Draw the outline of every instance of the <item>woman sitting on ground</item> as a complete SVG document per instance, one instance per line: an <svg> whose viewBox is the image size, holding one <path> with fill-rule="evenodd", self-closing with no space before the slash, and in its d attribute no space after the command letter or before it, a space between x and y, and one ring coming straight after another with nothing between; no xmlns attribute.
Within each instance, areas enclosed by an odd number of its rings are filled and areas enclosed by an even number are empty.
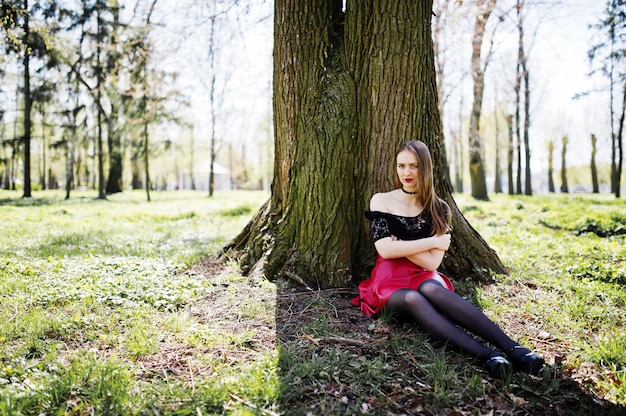
<svg viewBox="0 0 626 416"><path fill-rule="evenodd" d="M498 326L473 305L454 292L453 285L445 275L436 271L450 245L451 237L449 233L451 216L449 206L435 194L433 187L433 176L431 156L425 144L419 141L412 141L403 145L397 154L397 189L384 193L375 194L370 200L370 210L365 214L370 221L371 231L378 257L370 278L359 284L359 295L352 300L365 314L376 317L384 310L395 320L415 322L433 337L472 357L481 360L492 377L505 379L515 370L538 375L544 364L543 357L522 347L505 334ZM493 345L505 354L480 343L465 331L473 333Z"/></svg>

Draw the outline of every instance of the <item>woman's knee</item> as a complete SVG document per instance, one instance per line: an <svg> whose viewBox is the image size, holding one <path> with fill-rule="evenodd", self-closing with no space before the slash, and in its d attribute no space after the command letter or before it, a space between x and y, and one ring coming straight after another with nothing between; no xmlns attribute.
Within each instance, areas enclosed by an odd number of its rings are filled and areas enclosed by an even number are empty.
<svg viewBox="0 0 626 416"><path fill-rule="evenodd" d="M409 289L399 289L390 296L388 304L391 308L395 309L408 310L411 306L418 305L423 302L428 301L417 290Z"/></svg>
<svg viewBox="0 0 626 416"><path fill-rule="evenodd" d="M423 295L426 296L436 293L442 289L447 290L442 283L437 280L433 279L429 279L421 283L418 288L418 292Z"/></svg>

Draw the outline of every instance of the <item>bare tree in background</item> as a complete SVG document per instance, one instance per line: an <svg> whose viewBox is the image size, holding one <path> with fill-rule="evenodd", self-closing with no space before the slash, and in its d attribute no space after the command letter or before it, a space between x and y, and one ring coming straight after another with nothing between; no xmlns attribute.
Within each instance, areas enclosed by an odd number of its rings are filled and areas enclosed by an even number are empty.
<svg viewBox="0 0 626 416"><path fill-rule="evenodd" d="M568 183L567 178L567 172L566 157L567 151L568 137L566 134L562 139L561 163L561 193L569 193Z"/></svg>
<svg viewBox="0 0 626 416"><path fill-rule="evenodd" d="M530 96L529 73L527 62L527 55L524 44L524 12L525 0L517 0L516 8L518 37L518 50L517 75L516 80L524 80L524 125L523 130L524 158L525 162L524 171L525 172L524 191L524 195L532 195L531 171L530 164L530 156L531 154L529 140L530 112ZM519 81L516 81L516 99L517 115L516 120L518 136L518 141L520 140L519 135L519 124L520 120L519 115L520 96ZM519 166L518 175L521 176L521 166Z"/></svg>
<svg viewBox="0 0 626 416"><path fill-rule="evenodd" d="M514 180L513 181L514 174L513 164L514 150L514 146L513 119L513 114L506 114L506 120L508 131L507 161L507 168L508 190L508 195L515 195Z"/></svg>
<svg viewBox="0 0 626 416"><path fill-rule="evenodd" d="M623 163L623 130L626 107L626 71L623 66L626 59L626 3L621 0L606 0L605 15L601 17L600 22L594 26L601 38L599 42L592 46L588 53L589 58L592 63L599 63L599 67L591 73L600 72L609 80L610 103L609 101L611 142L611 190L619 199L621 191L621 175ZM616 127L615 104L615 88L617 84L623 92L620 116Z"/></svg>
<svg viewBox="0 0 626 416"><path fill-rule="evenodd" d="M458 86L454 82L450 82L450 78L446 79L447 55L449 45L445 42L447 38L444 34L444 30L450 27L451 14L459 11L458 4L450 0L439 0L434 2L433 7L433 44L435 56L435 69L437 81L438 105L443 132L445 123L444 110L451 92ZM463 192L462 177L462 171L463 157L460 131L457 133L450 127L448 127L451 137L449 137L450 148L446 153L451 155L452 160L455 165L455 179L453 187L457 192ZM458 129L460 130L462 125L462 104L459 110L461 115ZM450 176L449 170L450 160L446 157L448 176ZM462 83L464 75L460 77L459 83ZM449 84L447 94L445 86Z"/></svg>
<svg viewBox="0 0 626 416"><path fill-rule="evenodd" d="M471 67L473 83L473 103L470 117L469 136L469 154L470 158L469 162L471 185L471 195L475 198L481 200L488 200L488 195L486 181L485 165L483 159L483 145L479 130L484 88L484 78L485 72L491 57L491 50L483 60L481 56L483 41L487 22L492 13L496 4L496 0L478 0L476 4L476 12L473 37L472 38L472 50Z"/></svg>
<svg viewBox="0 0 626 416"><path fill-rule="evenodd" d="M214 193L215 183L215 162L217 154L216 137L216 128L215 124L216 120L216 109L215 86L216 82L215 59L215 20L217 16L213 15L210 19L210 33L208 53L210 65L209 88L210 126L210 163L208 187L209 196L212 197Z"/></svg>
<svg viewBox="0 0 626 416"><path fill-rule="evenodd" d="M551 140L548 144L548 190L551 194L555 192L555 188L553 176L554 166L553 168L554 146L554 142Z"/></svg>
<svg viewBox="0 0 626 416"><path fill-rule="evenodd" d="M590 165L592 181L592 193L599 193L599 185L597 167L596 163L597 145L597 139L595 134L591 134L591 140L592 148Z"/></svg>
<svg viewBox="0 0 626 416"><path fill-rule="evenodd" d="M502 193L501 171L500 164L500 137L499 108L497 97L497 91L496 94L496 104L494 114L495 131L494 140L494 157L495 161L494 178L494 193Z"/></svg>

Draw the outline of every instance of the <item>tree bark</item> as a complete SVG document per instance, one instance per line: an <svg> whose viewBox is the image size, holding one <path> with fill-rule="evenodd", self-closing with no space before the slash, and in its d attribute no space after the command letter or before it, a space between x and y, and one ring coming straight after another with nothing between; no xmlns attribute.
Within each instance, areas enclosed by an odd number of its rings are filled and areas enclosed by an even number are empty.
<svg viewBox="0 0 626 416"><path fill-rule="evenodd" d="M481 59L482 43L487 22L495 6L496 0L479 0L477 3L477 12L472 40L472 54L471 63L473 83L473 103L470 117L469 142L471 193L474 198L481 200L488 200L485 168L483 160L483 148L482 139L479 132L484 88L484 72L483 63Z"/></svg>
<svg viewBox="0 0 626 416"><path fill-rule="evenodd" d="M551 141L548 143L548 190L551 194L555 192L555 188L553 176L553 163L554 147L554 143L555 142Z"/></svg>
<svg viewBox="0 0 626 416"><path fill-rule="evenodd" d="M592 181L592 193L599 193L599 185L597 168L596 164L597 144L597 137L593 134L591 136L592 151L591 154L591 160L590 164Z"/></svg>
<svg viewBox="0 0 626 416"><path fill-rule="evenodd" d="M516 7L516 11L518 16L518 56L516 68L516 77L514 86L515 100L515 126L516 148L517 164L516 187L516 194L522 194L522 166L521 159L522 151L521 147L522 139L522 135L520 130L521 114L521 90L522 80L524 79L523 58L524 54L523 47L523 31L521 25L521 17L520 4L518 0Z"/></svg>
<svg viewBox="0 0 626 416"><path fill-rule="evenodd" d="M515 195L514 182L513 178L514 176L513 164L514 146L513 121L513 114L507 114L506 118L508 130L508 137L507 160L507 166L508 188L508 195Z"/></svg>
<svg viewBox="0 0 626 416"><path fill-rule="evenodd" d="M567 151L568 137L564 136L562 140L561 164L561 193L569 193L567 177L566 155Z"/></svg>
<svg viewBox="0 0 626 416"><path fill-rule="evenodd" d="M430 31L432 2L407 3L401 0L386 1L378 0L361 1L356 8L349 1L344 15L341 0L322 2L314 0L279 0L275 2L274 97L275 167L270 199L242 232L226 249L242 250L241 264L244 271L264 273L268 278L287 277L316 288L343 286L367 276L375 258L375 253L364 214L373 193L393 189L395 181L395 153L400 144L413 139L425 141L433 155L436 192L449 203L453 212L454 239L441 271L457 278L487 278L489 269L498 272L505 271L497 256L463 218L452 198L446 167L437 97L432 39Z"/></svg>
<svg viewBox="0 0 626 416"><path fill-rule="evenodd" d="M79 94L80 88L77 80L75 86L74 97L75 101L74 106L69 113L71 124L70 128L71 134L70 142L68 144L66 163L66 181L65 188L66 194L65 199L69 200L71 191L74 185L74 172L76 155L77 135L77 117L80 110L79 103Z"/></svg>
<svg viewBox="0 0 626 416"><path fill-rule="evenodd" d="M494 185L494 193L502 193L501 169L500 154L500 125L498 119L498 104L496 98L496 110L494 111L495 133L494 147L495 159L494 178L495 176Z"/></svg>
<svg viewBox="0 0 626 416"><path fill-rule="evenodd" d="M524 81L524 127L523 132L525 164L525 174L524 195L532 195L532 185L531 176L530 157L531 153L529 139L530 111L530 98L529 71L527 67L527 59L524 44L524 36L523 9L525 5L525 0L518 0L517 4L518 26L518 66L521 70L521 75Z"/></svg>
<svg viewBox="0 0 626 416"><path fill-rule="evenodd" d="M118 1L110 2L111 11L113 19L111 33L109 40L109 50L107 53L107 62L106 66L110 85L109 87L110 115L107 119L107 123L109 160L109 167L105 190L106 194L112 194L122 192L123 188L123 156L120 120L122 121L120 105L121 99L119 96L119 68L120 54L116 48L120 48L119 41L120 20L119 15L120 11Z"/></svg>
<svg viewBox="0 0 626 416"><path fill-rule="evenodd" d="M105 189L104 166L103 133L103 125L105 116L102 105L102 89L104 82L104 68L101 58L102 48L101 43L103 42L102 31L103 22L101 18L101 12L99 8L97 11L97 31L96 62L96 77L97 81L96 92L97 119L97 133L96 137L97 155L98 185L98 199L106 199Z"/></svg>
<svg viewBox="0 0 626 416"><path fill-rule="evenodd" d="M215 26L215 16L211 19L210 40L209 47L210 69L211 74L210 79L210 96L209 94L210 104L211 132L210 145L210 164L208 184L209 197L213 197L215 184L214 166L217 155L216 142L216 128L215 123L216 119L215 96L215 85L216 81L215 64L214 36Z"/></svg>
<svg viewBox="0 0 626 416"><path fill-rule="evenodd" d="M615 197L620 199L621 193L621 181L623 162L623 134L624 124L626 116L626 83L624 83L623 88L623 93L621 113L618 129L617 140L617 159L616 168Z"/></svg>
<svg viewBox="0 0 626 416"><path fill-rule="evenodd" d="M144 171L146 196L148 202L152 201L151 200L150 192L151 188L151 182L149 168L149 140L148 129L149 123L146 119L143 123L143 129L142 133L143 141ZM145 98L142 99L145 100Z"/></svg>
<svg viewBox="0 0 626 416"><path fill-rule="evenodd" d="M24 19L24 58L23 62L24 68L24 73L23 77L24 83L24 182L23 197L28 198L32 197L31 188L31 126L32 102L30 80L30 39L29 14L28 1L24 0L24 8L25 12Z"/></svg>

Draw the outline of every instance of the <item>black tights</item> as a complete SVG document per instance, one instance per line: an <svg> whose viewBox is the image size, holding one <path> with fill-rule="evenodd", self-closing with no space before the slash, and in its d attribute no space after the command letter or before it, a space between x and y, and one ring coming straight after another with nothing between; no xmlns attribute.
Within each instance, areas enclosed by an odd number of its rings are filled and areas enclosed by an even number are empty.
<svg viewBox="0 0 626 416"><path fill-rule="evenodd" d="M468 355L484 360L500 354L477 341L459 327L463 328L491 343L503 351L508 352L518 344L510 338L493 322L476 307L457 294L445 288L438 282L434 280L427 280L420 285L418 290L406 289L400 289L394 292L389 299L386 309L397 319L413 321L435 338L445 342L452 347Z"/></svg>

